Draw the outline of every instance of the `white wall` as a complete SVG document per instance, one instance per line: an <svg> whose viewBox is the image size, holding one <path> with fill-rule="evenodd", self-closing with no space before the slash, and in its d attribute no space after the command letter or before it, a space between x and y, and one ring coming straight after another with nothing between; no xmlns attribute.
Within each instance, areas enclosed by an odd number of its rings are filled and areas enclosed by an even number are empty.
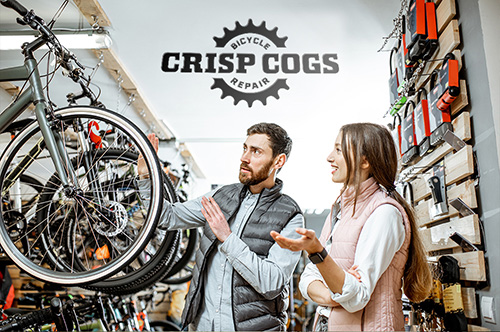
<svg viewBox="0 0 500 332"><path fill-rule="evenodd" d="M481 19L481 23L483 32L485 55L488 75L489 87L491 98L492 109L495 131L496 133L497 151L500 166L500 64L499 60L500 48L500 22L499 18L500 12L500 1L496 0L479 0L479 11Z"/></svg>

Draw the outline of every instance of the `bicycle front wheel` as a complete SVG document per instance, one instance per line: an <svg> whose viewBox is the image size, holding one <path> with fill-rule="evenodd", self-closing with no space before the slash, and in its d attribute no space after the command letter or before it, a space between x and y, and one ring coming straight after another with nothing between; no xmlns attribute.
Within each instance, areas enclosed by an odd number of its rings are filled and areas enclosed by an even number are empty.
<svg viewBox="0 0 500 332"><path fill-rule="evenodd" d="M7 146L0 161L0 191L2 195L2 204L0 208L0 244L11 260L28 274L43 281L67 285L82 285L105 279L124 268L140 254L154 233L160 215L163 198L162 172L155 152L147 138L135 124L117 113L104 109L89 107L69 107L55 111L51 127L60 148L66 174L71 183L69 187L63 187L45 145L38 123L34 122L21 131ZM13 183L22 175L35 176L45 186L41 195L47 198L37 203L36 212L29 215L23 233L12 238L10 229L15 226L7 217L15 208L11 201L18 201L19 191L13 192ZM138 188L137 161L119 156L111 160L102 157L117 149L125 154L142 155L150 176L147 180L146 192L142 193ZM126 179L129 185L119 179Z"/></svg>
<svg viewBox="0 0 500 332"><path fill-rule="evenodd" d="M124 295L136 293L150 287L165 276L173 266L173 262L178 251L180 238L180 231L165 231L157 228L154 235L150 240L148 244L137 258L123 270L113 276L101 281L87 285L81 286L87 289L115 295ZM177 197L172 183L167 175L163 173L164 183L164 199L172 203L177 202Z"/></svg>

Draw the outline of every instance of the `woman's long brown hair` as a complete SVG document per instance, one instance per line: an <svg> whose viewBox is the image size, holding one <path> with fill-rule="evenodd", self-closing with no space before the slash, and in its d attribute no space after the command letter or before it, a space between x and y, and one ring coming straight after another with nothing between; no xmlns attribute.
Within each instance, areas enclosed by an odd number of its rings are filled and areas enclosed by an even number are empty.
<svg viewBox="0 0 500 332"><path fill-rule="evenodd" d="M355 203L360 190L361 178L361 163L364 157L370 165L370 174L378 184L385 188L396 201L403 207L406 212L411 229L411 237L408 258L403 277L403 291L411 302L421 302L429 296L432 285L432 277L423 245L421 241L418 228L416 224L413 209L395 189L395 183L398 165L397 150L390 132L383 126L371 123L354 123L345 125L341 128L342 142L342 153L347 165L347 174L350 174L344 183L344 191L348 186L355 189Z"/></svg>

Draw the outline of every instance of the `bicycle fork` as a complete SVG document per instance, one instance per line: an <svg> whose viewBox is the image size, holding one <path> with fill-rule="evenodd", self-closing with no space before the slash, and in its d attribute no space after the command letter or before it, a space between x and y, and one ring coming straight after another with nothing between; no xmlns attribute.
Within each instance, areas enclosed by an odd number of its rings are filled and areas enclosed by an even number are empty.
<svg viewBox="0 0 500 332"><path fill-rule="evenodd" d="M32 55L27 52L25 64L28 72L32 73L29 78L32 90L33 103L35 106L35 114L45 143L60 179L66 194L68 195L72 195L76 184L76 176L71 164L69 158L59 135L54 133L50 127L46 115L48 106L43 93L43 89L37 65ZM73 187L71 184L69 178L73 181ZM63 165L66 165L67 169L65 170Z"/></svg>

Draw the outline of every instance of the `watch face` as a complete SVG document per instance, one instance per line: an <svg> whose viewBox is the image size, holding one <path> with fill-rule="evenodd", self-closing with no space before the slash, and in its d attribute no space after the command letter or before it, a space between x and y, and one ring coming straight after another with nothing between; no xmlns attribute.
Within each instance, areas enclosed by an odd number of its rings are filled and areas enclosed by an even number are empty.
<svg viewBox="0 0 500 332"><path fill-rule="evenodd" d="M322 248L324 249L320 252L312 254L308 256L310 260L313 264L317 264L323 262L326 256L327 256L327 252L326 249Z"/></svg>
<svg viewBox="0 0 500 332"><path fill-rule="evenodd" d="M316 253L309 256L310 261L314 264L317 264L323 261L322 257L318 254L320 253Z"/></svg>

